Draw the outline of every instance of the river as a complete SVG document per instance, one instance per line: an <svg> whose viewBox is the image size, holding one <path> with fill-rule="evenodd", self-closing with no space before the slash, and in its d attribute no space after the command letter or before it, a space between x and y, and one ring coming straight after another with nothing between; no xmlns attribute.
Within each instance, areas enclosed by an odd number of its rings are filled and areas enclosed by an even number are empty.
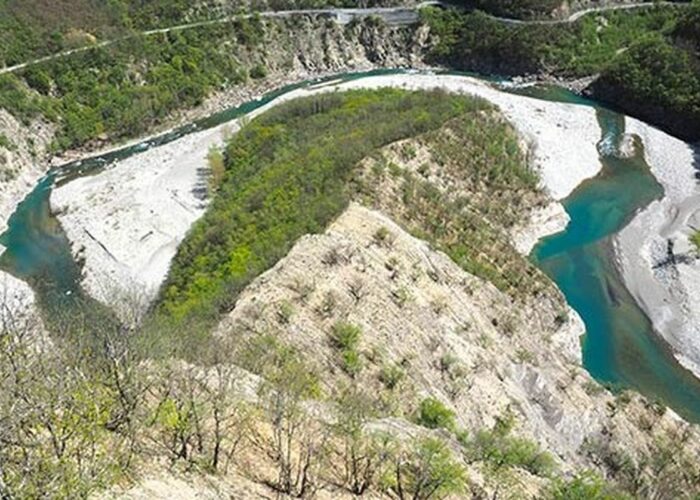
<svg viewBox="0 0 700 500"><path fill-rule="evenodd" d="M597 380L616 389L633 388L653 399L665 403L689 420L700 421L700 381L676 361L667 345L654 331L650 322L627 291L614 264L612 237L642 208L663 194L663 190L651 174L640 152L628 159L617 158L615 146L624 132L624 117L567 91L552 87L527 87L513 92L547 100L571 102L595 107L602 132L599 149L604 168L598 176L583 183L563 203L572 220L565 231L542 240L532 252L531 258L560 288L570 304L583 318L587 332L582 345L584 365ZM83 294L79 284L80 266L72 257L69 242L49 208L50 192L55 184L98 171L106 165L149 148L160 146L194 131L216 126L248 113L293 90L335 80L354 80L374 75L397 73L401 70L381 70L370 72L338 75L325 79L308 81L284 87L261 98L227 110L144 142L84 161L71 163L51 171L24 200L10 219L8 230L0 236L0 243L8 248L0 259L0 268L31 283L46 318L66 317L66 310L93 308L94 302Z"/></svg>

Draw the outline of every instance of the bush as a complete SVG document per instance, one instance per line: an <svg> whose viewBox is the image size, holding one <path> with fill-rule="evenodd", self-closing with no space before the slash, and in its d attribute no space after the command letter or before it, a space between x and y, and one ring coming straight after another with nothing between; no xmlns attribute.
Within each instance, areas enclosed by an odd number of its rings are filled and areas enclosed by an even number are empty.
<svg viewBox="0 0 700 500"><path fill-rule="evenodd" d="M621 500L628 497L616 492L614 488L606 483L602 478L592 471L586 471L575 476L568 480L560 478L555 479L546 491L545 498L553 500Z"/></svg>
<svg viewBox="0 0 700 500"><path fill-rule="evenodd" d="M694 246L697 252L700 253L700 231L696 231L691 235L690 240L690 241Z"/></svg>
<svg viewBox="0 0 700 500"><path fill-rule="evenodd" d="M331 337L331 341L336 348L343 350L352 350L356 349L359 343L362 332L359 327L350 323L342 322L336 322L333 326Z"/></svg>
<svg viewBox="0 0 700 500"><path fill-rule="evenodd" d="M443 441L432 438L426 438L415 441L408 449L392 450L390 467L386 470L383 480L384 489L391 493L391 497L402 499L424 500L445 498L452 495L460 496L465 493L467 486L467 476L464 467L456 461L449 448Z"/></svg>
<svg viewBox="0 0 700 500"><path fill-rule="evenodd" d="M392 390L396 388L399 384L405 377L405 372L402 367L396 364L390 364L382 367L379 375L379 379L384 385L387 389Z"/></svg>
<svg viewBox="0 0 700 500"><path fill-rule="evenodd" d="M556 466L553 457L548 453L540 450L537 444L524 438L514 437L510 435L515 423L514 418L510 413L503 417L498 419L492 430L479 431L472 440L467 442L465 446L467 457L474 461L483 461L492 467L497 469L505 467L515 467L524 469L533 474L540 476L548 476L555 470Z"/></svg>
<svg viewBox="0 0 700 500"><path fill-rule="evenodd" d="M349 376L354 377L358 375L362 368L362 362L361 357L359 352L355 350L346 350L342 352L342 365L343 369Z"/></svg>
<svg viewBox="0 0 700 500"><path fill-rule="evenodd" d="M256 79L261 79L267 76L267 68L263 65L261 64L257 64L251 68L249 73L251 78Z"/></svg>
<svg viewBox="0 0 700 500"><path fill-rule="evenodd" d="M436 429L441 428L452 431L456 428L455 417L455 413L438 400L434 398L425 398L420 404L418 415L416 420L418 424L431 429Z"/></svg>

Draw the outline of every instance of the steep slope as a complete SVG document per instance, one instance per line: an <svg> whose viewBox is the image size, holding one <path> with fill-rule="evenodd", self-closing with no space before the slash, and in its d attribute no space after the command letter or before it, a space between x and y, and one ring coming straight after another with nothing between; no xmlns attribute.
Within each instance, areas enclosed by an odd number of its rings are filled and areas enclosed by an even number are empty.
<svg viewBox="0 0 700 500"><path fill-rule="evenodd" d="M643 463L657 452L659 443L672 441L689 430L672 412L663 412L635 396L615 397L598 387L580 366L579 336L583 329L574 316L552 323L560 310L548 303L518 304L487 282L466 273L446 256L410 235L381 213L353 204L323 235L303 237L286 257L245 290L231 314L219 328L219 335L230 336L234 343L245 342L248 337L272 333L298 350L317 367L330 394L352 382L374 395L374 405L382 413L412 420L421 401L434 397L455 413L458 424L472 436L480 429L491 427L511 411L516 416L517 434L532 439L555 456L565 472L590 467L615 475L613 464L622 457L639 469L640 491L654 481L653 474ZM360 368L350 377L347 363L333 342L332 333L339 322L355 325L362 331L359 344ZM698 436L694 431L686 438L689 456L698 457ZM403 374L396 386L391 386L386 375L393 369ZM523 479L524 485L540 484L535 478ZM472 467L488 466L479 459Z"/></svg>

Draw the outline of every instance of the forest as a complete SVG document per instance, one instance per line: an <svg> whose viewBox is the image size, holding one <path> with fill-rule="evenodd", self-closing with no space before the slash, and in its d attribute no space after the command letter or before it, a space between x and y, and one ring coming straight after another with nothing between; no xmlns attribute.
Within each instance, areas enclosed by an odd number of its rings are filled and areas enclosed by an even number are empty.
<svg viewBox="0 0 700 500"><path fill-rule="evenodd" d="M0 75L0 105L19 118L28 120L41 115L62 125L53 146L56 151L78 147L99 137L107 137L116 140L145 133L171 115L173 110L194 107L214 90L265 74L242 65L221 50L222 39L242 47L257 45L262 37L263 29L260 19L243 19L228 24L150 37L135 37L115 44L29 67L17 76L9 74ZM134 71L135 64L141 67L142 71Z"/></svg>
<svg viewBox="0 0 700 500"><path fill-rule="evenodd" d="M656 8L587 16L572 24L552 25L507 25L477 10L467 13L452 10L424 9L423 19L435 35L426 62L455 69L504 76L542 75L566 79L601 75L587 91L599 99L692 141L700 137L700 78L697 31L700 3L691 8L661 6ZM211 94L266 74L263 45L267 22L253 16L221 24L148 37L134 36L109 46L34 65L18 73L0 75L0 106L26 122L40 115L60 125L53 147L54 152L77 148L98 140L118 141L143 134L171 118L174 112L199 105ZM118 31L120 26L138 24L138 16L129 11L150 12L145 18L152 19L177 17L177 4L162 2L133 3L130 7L111 10L83 18L86 23L105 23ZM25 48L32 45L9 29L0 31L0 37L7 35L12 39L0 45L0 50L10 50L14 43ZM123 12L129 22L113 21L116 12ZM0 17L0 23L14 22L15 16ZM20 54L9 63L24 60L31 55ZM37 40L52 40L46 33L36 35ZM41 26L50 26L53 21L40 19ZM11 1L1 8L16 8ZM247 61L237 55L245 53Z"/></svg>
<svg viewBox="0 0 700 500"><path fill-rule="evenodd" d="M663 126L673 133L690 140L700 139L700 61L697 50L698 42L697 22L700 10L700 2L691 7L661 6L634 12L609 12L594 16L585 16L575 23L555 25L510 25L503 24L478 11L469 13L435 9L425 10L424 18L440 40L428 59L458 69L504 76L539 75L568 79L600 75L589 90L593 97L602 100L626 113Z"/></svg>
<svg viewBox="0 0 700 500"><path fill-rule="evenodd" d="M237 14L274 10L303 9L338 7L367 7L402 4L401 0L232 0L221 4L220 8L214 8L207 1L168 0L4 0L0 4L0 67L21 63L31 59L82 46L90 45L96 42L134 34L139 31L165 27Z"/></svg>

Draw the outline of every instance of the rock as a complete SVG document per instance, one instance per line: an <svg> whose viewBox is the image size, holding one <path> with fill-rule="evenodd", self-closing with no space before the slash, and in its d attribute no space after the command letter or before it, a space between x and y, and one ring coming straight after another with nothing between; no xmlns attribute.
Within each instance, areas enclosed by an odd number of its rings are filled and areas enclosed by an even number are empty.
<svg viewBox="0 0 700 500"><path fill-rule="evenodd" d="M455 412L459 425L472 431L493 425L496 419L510 409L516 413L521 434L535 440L562 460L565 468L598 466L580 451L584 442L596 442L612 432L611 441L622 443L631 455L653 446L653 435L639 426L638 419L648 417L645 406L635 400L622 408L606 390L590 391L596 385L580 365L581 320L573 313L559 325L535 328L533 321L554 305L518 305L518 315L510 298L488 283L469 275L443 254L410 235L382 214L353 203L323 234L303 237L276 266L258 278L241 294L233 311L220 325L216 335L228 336L235 344L256 333L274 332L286 343L298 349L323 374L322 379L329 391L347 381L347 376L338 366L339 355L328 340L335 321L346 321L362 328L361 344L364 367L355 381L371 393L379 394L383 390L378 376L384 366L403 365L408 382L402 386L399 414L410 415L422 397L437 398ZM378 245L373 237L380 228L386 228L392 236L391 245ZM276 312L282 303L294 307L287 323L280 323ZM333 296L334 309L321 315L320 306L329 295ZM677 425L670 415L656 418L661 428ZM358 301L349 290L352 283L362 282L362 295ZM444 368L440 361L448 354L454 359L454 370ZM391 292L401 288L408 301L398 303ZM494 325L493 318L510 321L508 331ZM342 257L333 265L325 257L330 252L336 252ZM385 267L389 260L401 271L396 276ZM302 295L297 292L307 287L313 292ZM437 282L430 275L441 276Z"/></svg>

